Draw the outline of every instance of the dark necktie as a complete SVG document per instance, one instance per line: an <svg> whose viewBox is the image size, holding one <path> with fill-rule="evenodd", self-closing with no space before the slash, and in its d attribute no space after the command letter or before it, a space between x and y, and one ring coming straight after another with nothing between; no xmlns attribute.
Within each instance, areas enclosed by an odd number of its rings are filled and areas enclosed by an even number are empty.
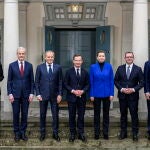
<svg viewBox="0 0 150 150"><path fill-rule="evenodd" d="M77 69L77 73L76 73L78 80L80 78L79 69Z"/></svg>
<svg viewBox="0 0 150 150"><path fill-rule="evenodd" d="M20 73L22 77L24 74L23 62L19 62L21 63L20 69Z"/></svg>
<svg viewBox="0 0 150 150"><path fill-rule="evenodd" d="M49 67L49 74L52 75L52 69L50 64Z"/></svg>
<svg viewBox="0 0 150 150"><path fill-rule="evenodd" d="M127 78L128 80L130 76L130 66L128 66L127 69L127 74L126 72Z"/></svg>

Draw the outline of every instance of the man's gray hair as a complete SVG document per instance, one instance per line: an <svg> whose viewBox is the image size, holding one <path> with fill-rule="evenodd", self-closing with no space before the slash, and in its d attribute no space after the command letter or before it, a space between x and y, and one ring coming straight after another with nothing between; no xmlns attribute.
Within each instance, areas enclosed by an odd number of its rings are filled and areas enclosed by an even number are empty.
<svg viewBox="0 0 150 150"><path fill-rule="evenodd" d="M18 47L17 50L17 54L18 52L18 51L22 49L26 52L26 48L22 47Z"/></svg>

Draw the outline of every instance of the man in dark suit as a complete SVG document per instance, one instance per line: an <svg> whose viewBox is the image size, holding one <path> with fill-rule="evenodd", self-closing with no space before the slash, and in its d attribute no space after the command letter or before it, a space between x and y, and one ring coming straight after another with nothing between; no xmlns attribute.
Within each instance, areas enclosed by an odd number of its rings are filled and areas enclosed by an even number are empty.
<svg viewBox="0 0 150 150"><path fill-rule="evenodd" d="M17 54L18 60L14 62L12 62L9 66L8 74L7 89L9 97L9 101L11 102L13 110L13 124L15 136L14 138L16 142L20 140L20 138L25 141L29 140L28 139L26 135L25 136L27 126L27 122L28 112L29 103L33 100L34 88L34 82L33 69L32 64L26 61L25 60L26 51L25 48L21 47L20 46L17 50ZM19 121L20 111L21 113L21 122L19 122Z"/></svg>
<svg viewBox="0 0 150 150"><path fill-rule="evenodd" d="M59 120L58 116L59 112L59 108L58 106L61 101L62 97L62 69L60 65L56 64L53 63L54 59L55 56L53 51L47 51L45 54L45 58L46 62L42 64L41 64L37 67L35 79L36 94L40 104L40 131L41 135L40 137L40 141L43 141L45 138L46 131L45 127L46 121L46 116L48 104L50 102L51 109L53 122L52 124L53 132L53 137L56 141L60 141L60 138L58 134L58 130Z"/></svg>
<svg viewBox="0 0 150 150"><path fill-rule="evenodd" d="M2 81L4 77L3 73L2 64L0 62L0 81Z"/></svg>
<svg viewBox="0 0 150 150"><path fill-rule="evenodd" d="M148 131L147 132L148 136L148 140L150 140L150 61L146 61L144 67L144 90L145 96L147 100L147 104L148 114L147 127Z"/></svg>
<svg viewBox="0 0 150 150"><path fill-rule="evenodd" d="M64 85L67 91L67 95L66 98L68 102L69 116L69 120L70 134L69 141L72 142L75 140L76 132L76 110L78 115L77 123L78 135L78 139L82 140L83 142L86 141L86 138L84 134L84 119L86 100L86 93L89 88L89 76L87 71L81 67L82 63L83 63L82 56L80 55L74 55L73 58L73 65L75 66L66 71L66 74L64 80Z"/></svg>
<svg viewBox="0 0 150 150"><path fill-rule="evenodd" d="M138 132L139 128L138 123L138 105L139 95L139 91L143 86L144 82L143 81L143 75L141 67L138 66L133 63L134 59L134 55L133 52L126 52L125 54L125 58L126 64L119 66L116 72L115 77L115 86L117 87L118 91L118 95L120 107L121 117L120 122L121 120L121 131L119 137L120 140L126 138L127 138L127 117L128 107L131 115L132 125L133 141L138 141Z"/></svg>

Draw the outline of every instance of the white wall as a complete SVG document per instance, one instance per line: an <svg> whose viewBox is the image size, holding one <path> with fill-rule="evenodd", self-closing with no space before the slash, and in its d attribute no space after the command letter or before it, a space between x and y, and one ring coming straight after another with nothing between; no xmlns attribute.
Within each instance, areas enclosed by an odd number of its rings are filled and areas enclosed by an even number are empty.
<svg viewBox="0 0 150 150"><path fill-rule="evenodd" d="M121 44L122 28L122 8L120 4L120 2L109 2L107 5L106 9L106 13L105 17L107 17L107 25L111 25L114 26L114 49L112 53L113 53L113 65L115 66L112 66L116 69L119 64L120 66L121 60Z"/></svg>
<svg viewBox="0 0 150 150"><path fill-rule="evenodd" d="M2 2L0 2L0 19L3 19L4 17L4 3Z"/></svg>
<svg viewBox="0 0 150 150"><path fill-rule="evenodd" d="M41 63L41 59L43 48L43 22L44 12L44 8L42 3L30 3L27 8L27 43L28 57L28 61L29 61L33 64L34 70L34 72L36 68L39 63Z"/></svg>
<svg viewBox="0 0 150 150"><path fill-rule="evenodd" d="M113 67L114 71L115 74L117 68L121 63L121 57L122 51L121 53L122 49L121 47L122 27L122 8L120 4L120 2L115 2L111 3L111 2L107 4L105 17L107 17L107 20L106 25L110 25L114 26L114 33L113 31L114 37L113 36L114 40L114 48L112 52L111 51L113 59L112 62ZM114 101L118 101L117 96L117 90L115 87L115 94Z"/></svg>

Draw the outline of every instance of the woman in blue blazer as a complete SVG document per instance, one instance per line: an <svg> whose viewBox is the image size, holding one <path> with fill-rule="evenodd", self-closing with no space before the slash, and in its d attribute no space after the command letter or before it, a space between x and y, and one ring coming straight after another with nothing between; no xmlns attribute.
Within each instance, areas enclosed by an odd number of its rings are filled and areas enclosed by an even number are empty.
<svg viewBox="0 0 150 150"><path fill-rule="evenodd" d="M108 140L109 136L108 135L109 121L109 117L110 101L113 100L114 92L114 76L112 67L110 63L105 62L106 57L105 56L105 52L101 50L97 54L97 61L99 61L95 64L91 65L90 70L90 98L93 103L94 107L94 125L95 139L99 139L100 131L100 117L101 107L101 103L103 103L103 135L104 139Z"/></svg>

